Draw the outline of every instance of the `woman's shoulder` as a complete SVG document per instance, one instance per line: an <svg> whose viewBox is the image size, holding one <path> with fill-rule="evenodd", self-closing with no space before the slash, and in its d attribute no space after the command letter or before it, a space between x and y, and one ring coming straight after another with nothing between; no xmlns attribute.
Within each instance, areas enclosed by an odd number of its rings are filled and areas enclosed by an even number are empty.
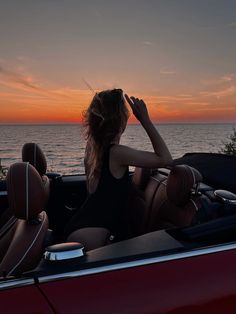
<svg viewBox="0 0 236 314"><path fill-rule="evenodd" d="M110 146L110 151L109 166L111 174L117 179L123 177L124 174L127 169L127 166L123 165L121 162L121 157L124 152L128 147L124 145L118 144L112 144L111 148Z"/></svg>
<svg viewBox="0 0 236 314"><path fill-rule="evenodd" d="M120 144L119 144L113 143L115 144L111 144L110 151L111 152L117 154L115 153L120 153L128 151L130 148L127 146Z"/></svg>
<svg viewBox="0 0 236 314"><path fill-rule="evenodd" d="M119 161L121 161L122 157L127 155L127 154L129 155L130 150L132 150L131 148L125 145L117 144L112 144L110 148L110 155L113 160L117 160L119 164Z"/></svg>

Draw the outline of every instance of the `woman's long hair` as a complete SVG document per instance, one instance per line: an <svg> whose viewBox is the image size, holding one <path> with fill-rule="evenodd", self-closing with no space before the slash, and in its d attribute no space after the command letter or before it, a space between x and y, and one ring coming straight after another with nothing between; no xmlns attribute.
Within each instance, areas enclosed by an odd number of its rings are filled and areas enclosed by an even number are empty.
<svg viewBox="0 0 236 314"><path fill-rule="evenodd" d="M113 90L107 90L96 94L92 100L90 105L84 114L84 123L87 142L86 161L86 173L88 182L95 179L99 178L101 170L103 158L103 155L109 144L116 140L116 138L124 131L128 119L129 113L124 100L122 89L115 89Z"/></svg>

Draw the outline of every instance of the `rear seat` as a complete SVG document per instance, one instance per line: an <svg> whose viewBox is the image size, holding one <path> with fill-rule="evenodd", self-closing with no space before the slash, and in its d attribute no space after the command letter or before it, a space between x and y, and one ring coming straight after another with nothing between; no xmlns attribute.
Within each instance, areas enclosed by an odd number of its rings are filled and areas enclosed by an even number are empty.
<svg viewBox="0 0 236 314"><path fill-rule="evenodd" d="M186 165L178 165L172 169L168 177L158 172L153 175L151 169L141 168L136 168L132 180L132 188L130 193L127 214L126 218L130 229L128 237L134 237L151 231L173 227L181 227L191 225L199 205L197 192L196 196L192 195L192 189L198 185L202 178L200 173L196 170ZM83 228L73 232L67 239L68 242L74 241L83 243L86 251L91 250L106 245L110 243L110 231L104 228Z"/></svg>
<svg viewBox="0 0 236 314"><path fill-rule="evenodd" d="M175 227L182 227L190 225L194 220L196 212L201 205L197 191L193 192L197 187L202 178L201 174L195 169L186 165L178 165L172 169L168 177L158 172L154 175L151 175L151 170L149 173L149 177L147 180L147 169L136 169L133 178L134 192L131 193L130 201L129 205L131 218L130 219L130 226L132 235L137 235L157 230ZM140 185L140 182L146 182L144 183Z"/></svg>
<svg viewBox="0 0 236 314"><path fill-rule="evenodd" d="M151 169L145 168L137 168L136 166L132 180L132 186L128 204L128 223L130 231L130 237L137 236L142 234L146 232L147 224L149 218L150 210L149 210L151 206L156 192L162 181L166 179L166 176L162 175L159 173L152 175Z"/></svg>
<svg viewBox="0 0 236 314"><path fill-rule="evenodd" d="M146 232L174 227L183 227L191 225L194 221L196 213L201 206L200 197L197 192L198 185L202 180L201 174L195 169L186 165L178 165L172 169L167 179L162 182L155 194L150 211L150 214L147 227Z"/></svg>

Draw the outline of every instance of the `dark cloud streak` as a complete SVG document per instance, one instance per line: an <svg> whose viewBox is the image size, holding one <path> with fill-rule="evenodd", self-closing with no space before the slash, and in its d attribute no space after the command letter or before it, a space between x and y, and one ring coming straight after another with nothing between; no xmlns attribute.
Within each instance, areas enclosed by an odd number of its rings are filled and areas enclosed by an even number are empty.
<svg viewBox="0 0 236 314"><path fill-rule="evenodd" d="M6 68L1 65L0 66L0 74L1 74L8 79L16 83L18 83L28 88L30 88L36 90L42 90L40 87L29 81L25 75L21 73L10 70Z"/></svg>

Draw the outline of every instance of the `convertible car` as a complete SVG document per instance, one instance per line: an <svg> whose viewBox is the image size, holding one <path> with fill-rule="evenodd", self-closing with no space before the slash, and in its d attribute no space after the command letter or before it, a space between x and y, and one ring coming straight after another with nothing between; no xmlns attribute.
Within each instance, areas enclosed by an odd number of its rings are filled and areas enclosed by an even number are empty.
<svg viewBox="0 0 236 314"><path fill-rule="evenodd" d="M23 149L23 161L10 167L6 181L0 180L0 313L130 313L236 313L236 183L236 157L217 154L188 154L174 161L172 169L136 169L130 174L131 188L125 219L129 226L130 235L119 241L104 228L86 228L75 231L65 239L63 233L66 224L86 199L86 179L84 175L63 175L52 173L46 173L46 158L37 144L26 144Z"/></svg>

